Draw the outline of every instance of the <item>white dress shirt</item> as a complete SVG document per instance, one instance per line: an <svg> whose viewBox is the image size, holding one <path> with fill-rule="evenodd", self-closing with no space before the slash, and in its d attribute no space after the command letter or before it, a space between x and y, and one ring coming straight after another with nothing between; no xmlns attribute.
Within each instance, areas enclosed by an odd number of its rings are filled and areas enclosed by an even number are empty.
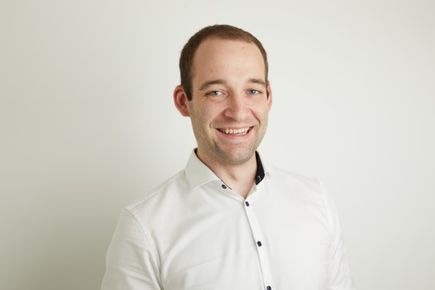
<svg viewBox="0 0 435 290"><path fill-rule="evenodd" d="M340 227L336 212L321 184L315 179L288 173L278 169L269 167L257 157L258 162L264 169L264 178L254 186L246 199L234 191L222 181L192 153L186 168L157 188L143 200L125 208L122 213L106 257L106 271L102 286L102 290L271 290L354 290L340 235Z"/></svg>

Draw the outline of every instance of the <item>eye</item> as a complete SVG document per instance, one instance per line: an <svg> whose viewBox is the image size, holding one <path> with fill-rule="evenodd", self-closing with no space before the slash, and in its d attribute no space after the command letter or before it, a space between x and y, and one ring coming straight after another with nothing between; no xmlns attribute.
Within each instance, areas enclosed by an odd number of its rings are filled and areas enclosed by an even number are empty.
<svg viewBox="0 0 435 290"><path fill-rule="evenodd" d="M248 94L253 95L257 95L262 93L262 92L256 89L248 89Z"/></svg>
<svg viewBox="0 0 435 290"><path fill-rule="evenodd" d="M218 90L213 90L206 92L206 96L208 96L215 97L224 95L224 93Z"/></svg>

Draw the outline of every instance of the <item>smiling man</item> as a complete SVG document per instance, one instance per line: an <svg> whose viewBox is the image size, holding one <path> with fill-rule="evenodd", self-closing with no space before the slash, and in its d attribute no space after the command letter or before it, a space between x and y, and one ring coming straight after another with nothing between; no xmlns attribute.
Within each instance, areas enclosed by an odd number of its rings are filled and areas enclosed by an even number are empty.
<svg viewBox="0 0 435 290"><path fill-rule="evenodd" d="M272 102L272 94L268 78L267 55L260 41L248 32L229 25L215 25L204 28L191 37L182 50L180 61L181 84L174 89L174 104L183 116L190 117L197 145L184 169L148 195L142 200L124 209L107 254L107 265L102 290L183 290L187 289L284 290L349 290L353 288L340 234L340 228L336 212L321 184L315 179L288 173L270 166L256 151L266 131L268 115Z"/></svg>
<svg viewBox="0 0 435 290"><path fill-rule="evenodd" d="M190 92L184 89L187 85L180 85L175 89L174 96L175 105L183 116L190 116L193 129L198 145L196 153L198 158L206 165L219 177L232 187L234 191L246 197L252 187L256 169L255 151L259 145L266 131L268 114L271 104L272 97L268 83L265 69L266 63L258 47L254 43L235 39L225 39L210 36L200 43L194 55L190 69ZM185 54L182 54L182 61Z"/></svg>

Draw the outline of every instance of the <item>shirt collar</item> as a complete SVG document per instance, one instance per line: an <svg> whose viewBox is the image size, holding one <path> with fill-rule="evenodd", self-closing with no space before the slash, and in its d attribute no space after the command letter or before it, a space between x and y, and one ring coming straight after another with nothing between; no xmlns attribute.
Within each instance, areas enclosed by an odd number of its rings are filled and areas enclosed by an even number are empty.
<svg viewBox="0 0 435 290"><path fill-rule="evenodd" d="M258 184L264 179L265 175L265 173L263 165L260 157L258 152L256 150L255 154L256 158L256 162L257 166L255 177L255 183Z"/></svg>
<svg viewBox="0 0 435 290"><path fill-rule="evenodd" d="M214 173L211 169L210 169L199 159L195 153L196 149L192 151L192 152L187 163L185 170L187 178L192 188L208 183L212 181L216 181L220 180Z"/></svg>
<svg viewBox="0 0 435 290"><path fill-rule="evenodd" d="M192 152L188 160L185 170L186 176L188 180L191 187L194 188L205 184L214 181L221 181L221 179L208 167L199 159L195 153L196 149L192 151ZM264 161L262 157L260 159L260 154L256 151L257 169L255 179L255 183L259 184L269 172L269 168Z"/></svg>

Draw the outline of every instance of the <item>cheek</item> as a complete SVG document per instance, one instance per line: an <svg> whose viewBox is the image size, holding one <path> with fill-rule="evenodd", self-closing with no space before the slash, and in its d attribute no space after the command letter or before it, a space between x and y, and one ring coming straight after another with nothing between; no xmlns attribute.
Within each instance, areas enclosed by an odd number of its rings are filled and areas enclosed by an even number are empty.
<svg viewBox="0 0 435 290"><path fill-rule="evenodd" d="M209 127L211 122L213 121L212 112L211 112L205 108L198 107L193 111L192 112L191 116L193 120L197 127Z"/></svg>
<svg viewBox="0 0 435 290"><path fill-rule="evenodd" d="M205 127L209 128L214 126L212 124L221 122L224 118L223 113L225 106L225 104L215 103L211 102L199 102L192 106L191 107L191 116L197 124L196 125L200 127Z"/></svg>
<svg viewBox="0 0 435 290"><path fill-rule="evenodd" d="M219 118L219 113L215 110L213 108L207 107L203 107L199 113L201 116L201 118L204 122L211 123Z"/></svg>
<svg viewBox="0 0 435 290"><path fill-rule="evenodd" d="M253 111L257 119L262 120L267 120L269 111L268 108L264 107L266 108L257 109Z"/></svg>

